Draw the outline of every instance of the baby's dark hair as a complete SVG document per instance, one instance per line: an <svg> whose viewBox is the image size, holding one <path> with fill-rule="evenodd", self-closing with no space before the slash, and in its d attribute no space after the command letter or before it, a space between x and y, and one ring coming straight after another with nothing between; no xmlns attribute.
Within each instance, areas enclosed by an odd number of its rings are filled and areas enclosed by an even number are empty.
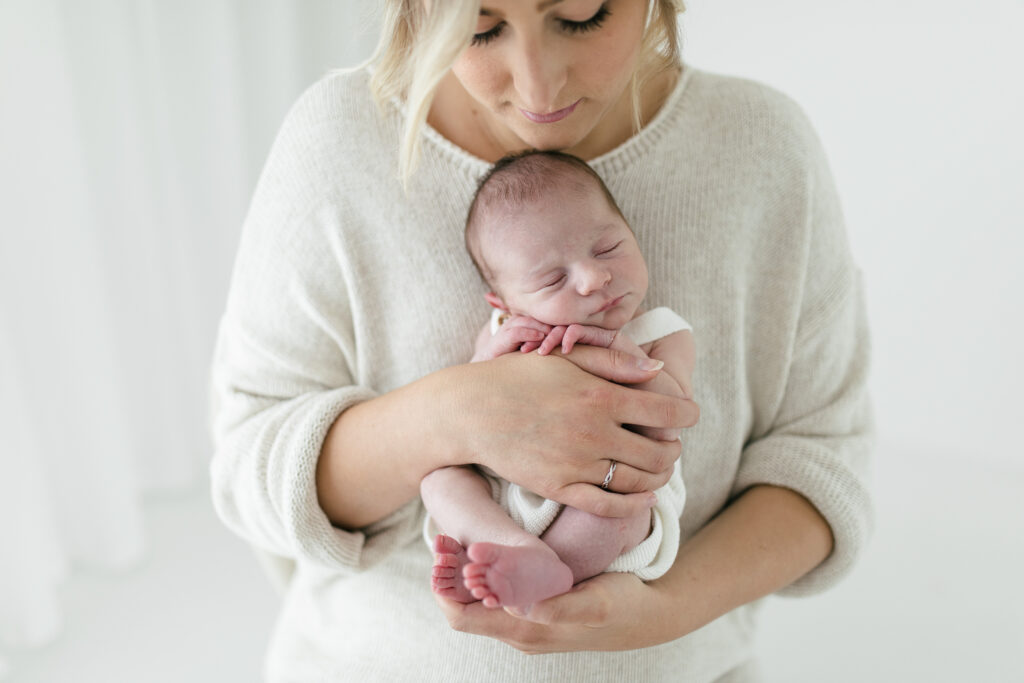
<svg viewBox="0 0 1024 683"><path fill-rule="evenodd" d="M612 209L621 217L622 212L599 175L582 159L567 153L556 151L528 150L500 158L480 180L466 219L465 237L466 247L484 281L493 287L492 274L481 254L479 234L480 225L496 207L514 208L535 200L549 193L560 192L584 193L596 187L600 189Z"/></svg>

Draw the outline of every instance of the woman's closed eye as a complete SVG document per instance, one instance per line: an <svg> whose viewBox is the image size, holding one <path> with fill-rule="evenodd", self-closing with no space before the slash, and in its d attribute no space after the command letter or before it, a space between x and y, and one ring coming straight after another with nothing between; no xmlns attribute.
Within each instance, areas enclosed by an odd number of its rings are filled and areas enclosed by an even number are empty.
<svg viewBox="0 0 1024 683"><path fill-rule="evenodd" d="M559 23L564 30L569 33L581 33L598 29L610 14L606 3L603 3L598 9L596 13L586 20L578 21L574 21L563 19L558 19Z"/></svg>
<svg viewBox="0 0 1024 683"><path fill-rule="evenodd" d="M493 40L497 38L501 33L505 24L503 22L499 22L492 28L484 32L474 34L471 42L471 46L481 46L489 44Z"/></svg>
<svg viewBox="0 0 1024 683"><path fill-rule="evenodd" d="M568 34L578 34L599 29L611 13L605 2L598 9L590 18L579 21L560 19L556 20L560 28ZM471 46L485 46L502 34L506 25L505 21L500 21L493 27L486 31L474 34L471 42Z"/></svg>

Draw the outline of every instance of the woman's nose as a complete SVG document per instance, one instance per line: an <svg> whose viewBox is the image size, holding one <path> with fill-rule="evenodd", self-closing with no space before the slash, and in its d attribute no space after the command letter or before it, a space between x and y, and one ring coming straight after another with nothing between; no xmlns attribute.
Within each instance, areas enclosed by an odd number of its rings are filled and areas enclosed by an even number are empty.
<svg viewBox="0 0 1024 683"><path fill-rule="evenodd" d="M539 40L524 40L519 46L516 62L513 66L513 84L521 99L519 105L530 112L540 114L549 113L572 103L558 101L558 97L567 80L565 63L553 46L542 46Z"/></svg>

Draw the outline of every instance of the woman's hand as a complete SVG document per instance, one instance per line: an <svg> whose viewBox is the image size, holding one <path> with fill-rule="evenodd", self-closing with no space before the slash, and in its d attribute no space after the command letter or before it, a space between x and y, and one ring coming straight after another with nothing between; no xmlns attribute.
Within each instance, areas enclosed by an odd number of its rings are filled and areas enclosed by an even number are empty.
<svg viewBox="0 0 1024 683"><path fill-rule="evenodd" d="M612 382L643 382L654 375L641 364L651 362L621 352L581 345L570 356L543 357L536 354L509 354L487 362L459 366L460 371L446 376L453 383L437 394L446 404L445 419L436 426L461 444L452 465L473 462L486 465L503 478L547 498L602 516L621 517L635 514L654 504L654 490L667 483L680 450L680 443L652 440L621 427L624 423L666 429L686 428L696 422L700 411L692 401L629 388ZM619 462L608 490L600 488L613 459Z"/></svg>
<svg viewBox="0 0 1024 683"><path fill-rule="evenodd" d="M833 540L829 525L810 502L792 490L762 484L744 492L681 546L674 563L664 576L645 584L631 574L605 573L577 585L570 592L538 603L522 618L483 607L481 603L461 604L434 596L453 629L497 638L527 653L579 650L621 650L655 645L686 635L736 608L787 586L821 563L832 552Z"/></svg>
<svg viewBox="0 0 1024 683"><path fill-rule="evenodd" d="M627 517L654 505L654 491L669 479L681 445L653 440L620 427L626 423L668 429L687 427L697 422L699 411L694 402L618 385L649 381L658 374L657 363L618 351L578 345L569 356L512 353L490 361L453 366L345 410L328 431L317 467L318 501L330 520L343 529L358 529L378 521L418 495L422 478L439 467L477 463L489 466L501 476L543 496L600 516ZM600 488L613 459L619 462L608 490Z"/></svg>
<svg viewBox="0 0 1024 683"><path fill-rule="evenodd" d="M612 651L642 648L670 641L686 633L682 610L677 610L671 596L658 588L657 582L645 584L631 574L605 573L576 585L570 592L538 603L525 615L515 616L503 610L486 608L480 602L463 604L435 595L437 601L453 629L498 639L528 654L533 654L585 650Z"/></svg>

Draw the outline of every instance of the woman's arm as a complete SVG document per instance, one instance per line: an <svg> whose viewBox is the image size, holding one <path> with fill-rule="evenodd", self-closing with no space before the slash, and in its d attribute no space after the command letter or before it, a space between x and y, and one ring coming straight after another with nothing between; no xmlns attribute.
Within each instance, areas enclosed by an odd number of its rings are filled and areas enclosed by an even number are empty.
<svg viewBox="0 0 1024 683"><path fill-rule="evenodd" d="M383 395L359 381L356 337L344 281L336 277L338 256L311 237L328 229L311 218L301 232L316 248L292 238L298 228L286 231L274 216L250 220L239 252L227 309L221 323L211 379L211 392L215 451L211 467L213 498L218 514L228 527L259 548L345 570L368 567L417 534L415 500L421 476L444 465L479 463L554 500L605 516L626 516L649 505L650 493L670 478L679 444L658 444L621 428L622 422L680 427L696 422L696 405L611 383L649 380L657 372L632 357L603 349L585 349L572 354L571 362L526 353L445 369ZM612 490L633 496L618 496L599 488L613 456L621 462ZM626 461L617 453L630 452Z"/></svg>
<svg viewBox="0 0 1024 683"><path fill-rule="evenodd" d="M828 524L808 501L791 490L770 486L755 486L744 493L681 547L673 567L662 577L646 584L630 574L603 574L576 586L572 592L538 603L522 618L475 604L462 604L437 597L453 629L494 637L528 653L582 650L624 650L651 646L677 639L701 627L733 609L789 585L822 562L831 552L833 540Z"/></svg>
<svg viewBox="0 0 1024 683"><path fill-rule="evenodd" d="M690 633L735 608L773 592L797 594L820 590L848 571L871 527L871 506L864 479L872 426L866 389L868 346L862 296L854 273L846 273L843 291L832 290L829 308L816 311L791 358L787 390L780 405L775 427L746 445L734 487L736 499L681 546L673 567L663 577L645 584L629 574L604 574L578 585L573 592L539 603L523 618L439 600L454 629L496 637L526 651L605 650L629 649L662 643Z"/></svg>
<svg viewBox="0 0 1024 683"><path fill-rule="evenodd" d="M454 629L496 637L526 651L615 650L651 646L681 637L735 608L776 591L797 594L820 590L848 571L871 526L871 509L863 478L872 428L866 390L868 344L861 291L853 278L846 291L831 297L832 310L819 313L793 356L787 390L772 431L746 444L735 486L736 499L681 546L673 567L662 577L647 584L629 574L603 574L579 585L571 593L537 604L525 618L439 600Z"/></svg>
<svg viewBox="0 0 1024 683"><path fill-rule="evenodd" d="M646 381L656 374L643 359L604 349L580 346L568 359L527 354L508 354L491 361L456 366L432 374L402 388L348 408L330 427L315 472L320 505L336 527L356 529L378 521L416 496L421 478L438 467L474 463L486 465L503 477L548 498L603 516L626 516L648 507L651 492L669 480L680 444L654 441L622 428L622 424L639 424L668 429L694 425L699 411L693 402L613 384ZM620 462L611 492L599 488L612 457Z"/></svg>

